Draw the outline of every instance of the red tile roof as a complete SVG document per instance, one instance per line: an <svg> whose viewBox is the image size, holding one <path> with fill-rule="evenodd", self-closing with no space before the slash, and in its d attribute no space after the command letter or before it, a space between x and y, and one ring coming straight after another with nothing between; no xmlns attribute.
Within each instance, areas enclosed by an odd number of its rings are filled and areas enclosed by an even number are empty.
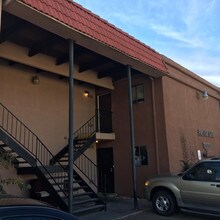
<svg viewBox="0 0 220 220"><path fill-rule="evenodd" d="M107 21L94 14L90 11L84 8L80 5L70 0L18 0L37 10L52 17L57 20L86 35L124 54L132 58L150 66L162 72L167 73L167 69L160 54L148 46L107 22Z"/></svg>

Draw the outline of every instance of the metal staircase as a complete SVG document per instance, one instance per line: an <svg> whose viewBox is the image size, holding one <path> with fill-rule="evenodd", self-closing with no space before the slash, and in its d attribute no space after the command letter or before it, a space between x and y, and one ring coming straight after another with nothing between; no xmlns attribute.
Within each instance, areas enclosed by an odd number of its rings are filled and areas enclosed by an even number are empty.
<svg viewBox="0 0 220 220"><path fill-rule="evenodd" d="M73 160L74 161L83 153L95 142L96 138L96 115L95 115L90 119L81 127L73 134L74 144L73 142L74 147L74 151ZM68 160L68 149L69 145L67 145L59 151L54 157L51 161L51 164L54 164L59 161L60 162L67 162Z"/></svg>
<svg viewBox="0 0 220 220"><path fill-rule="evenodd" d="M56 203L60 208L67 211L68 209L68 176L69 174L67 169L68 161L61 162L53 157L54 156L49 150L31 130L29 129L15 116L3 105L0 102L0 146L3 151L12 155L15 159L16 168L20 170L29 168L38 178L40 182ZM73 212L78 215L94 211L106 209L105 195L99 192L97 184L95 180L100 173L94 163L84 155L81 156L77 153L76 161L74 163L73 184ZM94 135L87 137L87 143L83 143L87 145L93 141ZM81 167L82 159L90 168L89 170Z"/></svg>

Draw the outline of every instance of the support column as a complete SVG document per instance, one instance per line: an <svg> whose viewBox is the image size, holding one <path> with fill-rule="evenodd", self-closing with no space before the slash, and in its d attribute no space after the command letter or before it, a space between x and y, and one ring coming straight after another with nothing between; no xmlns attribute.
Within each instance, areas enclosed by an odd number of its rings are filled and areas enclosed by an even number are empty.
<svg viewBox="0 0 220 220"><path fill-rule="evenodd" d="M130 148L131 152L131 156L132 172L132 179L133 195L134 205L134 209L137 209L138 205L137 196L137 190L136 173L135 156L135 144L134 131L133 114L133 109L132 92L131 74L131 66L127 66L128 85L128 89L129 105L129 110L130 128L130 140L131 144Z"/></svg>
<svg viewBox="0 0 220 220"><path fill-rule="evenodd" d="M69 191L68 203L69 213L71 213L72 215L73 209L73 165L73 132L74 116L73 109L74 101L73 103L74 93L74 77L73 79L74 71L74 44L73 40L70 39L69 42L69 137L68 160L68 164L69 174L68 178L69 186L68 192Z"/></svg>
<svg viewBox="0 0 220 220"><path fill-rule="evenodd" d="M1 33L2 20L2 10L3 4L1 0L0 1L0 31Z"/></svg>
<svg viewBox="0 0 220 220"><path fill-rule="evenodd" d="M157 174L160 174L160 171L159 156L158 139L157 127L156 112L155 94L155 90L154 79L152 77L149 77L151 81L151 85L152 99L152 105L153 115L154 131L155 144L156 158L157 170Z"/></svg>

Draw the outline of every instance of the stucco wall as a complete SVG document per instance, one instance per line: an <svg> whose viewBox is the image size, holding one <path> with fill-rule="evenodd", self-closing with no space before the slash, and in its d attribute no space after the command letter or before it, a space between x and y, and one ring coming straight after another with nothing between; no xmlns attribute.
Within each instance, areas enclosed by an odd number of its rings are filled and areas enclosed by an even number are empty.
<svg viewBox="0 0 220 220"><path fill-rule="evenodd" d="M130 133L128 101L128 84L127 79L119 81L115 83L115 89L112 93L113 113L113 125L116 136L116 139L114 143L114 154L115 176L115 187L116 193L126 196L132 196L132 187L131 164L130 141ZM146 145L148 150L149 165L141 166L136 166L137 176L137 190L139 196L143 196L144 188L144 182L146 178L151 176L157 172L154 135L153 123L152 102L151 85L150 81L147 77L141 76L134 76L132 79L132 85L144 84L144 102L133 104L134 118L135 140L135 146L141 146Z"/></svg>
<svg viewBox="0 0 220 220"><path fill-rule="evenodd" d="M57 151L68 143L68 81L62 80L57 76L43 72L37 74L35 69L25 66L17 64L13 65L9 65L9 63L3 60L0 60L0 86L1 90L0 95L0 101L34 132L53 153L56 153ZM95 88L86 84L80 84L75 81L74 94L74 129L76 130L95 114ZM40 82L38 85L34 85L31 80L34 75L39 75ZM91 95L89 98L85 98L83 94L85 90L89 91Z"/></svg>
<svg viewBox="0 0 220 220"><path fill-rule="evenodd" d="M155 108L155 115L156 125L155 123L156 131L157 146L158 160L158 165L157 174L162 174L169 173L169 163L170 163L168 155L167 133L166 128L165 120L164 103L164 91L163 93L164 87L162 82L162 78L158 78L160 79L154 79L154 90L155 96L154 94Z"/></svg>
<svg viewBox="0 0 220 220"><path fill-rule="evenodd" d="M204 80L202 80L193 74L188 75L180 70L182 69L175 68L168 64L170 75L163 78L164 103L166 124L167 139L167 143L169 151L170 171L173 172L177 172L181 170L181 167L179 161L184 159L183 153L185 153L190 161L194 163L197 159L197 150L201 150L202 153L206 153L203 147L204 142L210 145L207 149L208 151L208 156L220 156L220 150L219 146L220 138L220 124L219 126L220 113L218 89L208 83ZM197 134L197 130L213 132L214 137L202 137ZM209 98L205 100L198 96L197 93L205 90L209 92Z"/></svg>

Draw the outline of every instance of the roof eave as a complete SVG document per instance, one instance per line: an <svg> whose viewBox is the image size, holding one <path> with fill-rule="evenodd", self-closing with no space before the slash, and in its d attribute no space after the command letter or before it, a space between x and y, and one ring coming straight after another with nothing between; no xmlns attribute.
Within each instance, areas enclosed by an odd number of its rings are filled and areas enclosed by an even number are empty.
<svg viewBox="0 0 220 220"><path fill-rule="evenodd" d="M78 45L82 46L111 59L122 64L126 65L130 65L132 68L152 77L157 78L168 74L169 72L158 69L153 66L148 65L121 52L114 48L112 48L107 45L100 42L95 39L91 38L91 36L86 35L53 18L37 10L32 8L20 1L16 0L7 0L3 6L3 10L4 10L14 15L30 22L66 39L71 39L75 41Z"/></svg>

